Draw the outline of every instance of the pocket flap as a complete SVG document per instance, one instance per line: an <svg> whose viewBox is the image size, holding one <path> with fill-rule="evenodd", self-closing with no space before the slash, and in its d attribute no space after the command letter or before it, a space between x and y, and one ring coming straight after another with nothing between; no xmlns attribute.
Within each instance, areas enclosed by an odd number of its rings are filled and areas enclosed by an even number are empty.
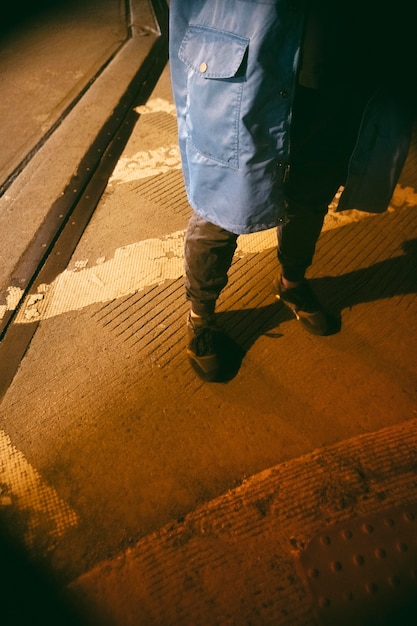
<svg viewBox="0 0 417 626"><path fill-rule="evenodd" d="M179 51L179 58L186 65L206 78L231 78L235 76L242 63L249 44L249 39L227 32L201 26L190 26L185 35Z"/></svg>

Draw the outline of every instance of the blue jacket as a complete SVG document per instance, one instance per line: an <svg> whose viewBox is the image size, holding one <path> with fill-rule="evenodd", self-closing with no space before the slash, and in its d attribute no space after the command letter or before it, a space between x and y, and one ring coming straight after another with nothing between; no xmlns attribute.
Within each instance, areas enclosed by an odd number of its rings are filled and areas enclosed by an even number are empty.
<svg viewBox="0 0 417 626"><path fill-rule="evenodd" d="M291 160L289 136L292 109L306 10L306 0L170 0L170 65L174 98L177 110L179 145L188 200L195 211L209 221L237 234L249 233L275 227L285 219L286 204L283 186ZM412 115L402 98L380 89L372 98L366 110L356 148L351 158L348 179L338 209L355 208L368 211L384 211L388 205L408 152Z"/></svg>

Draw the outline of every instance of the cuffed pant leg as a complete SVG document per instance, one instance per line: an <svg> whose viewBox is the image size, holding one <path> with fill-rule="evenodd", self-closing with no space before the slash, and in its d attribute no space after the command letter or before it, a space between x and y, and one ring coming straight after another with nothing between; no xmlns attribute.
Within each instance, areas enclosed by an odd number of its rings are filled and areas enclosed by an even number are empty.
<svg viewBox="0 0 417 626"><path fill-rule="evenodd" d="M199 315L209 315L214 312L217 299L228 282L228 274L237 244L237 235L228 231L205 220L197 214L193 214L189 221L186 233L184 250L185 264L185 280L186 298L190 301L192 310Z"/></svg>

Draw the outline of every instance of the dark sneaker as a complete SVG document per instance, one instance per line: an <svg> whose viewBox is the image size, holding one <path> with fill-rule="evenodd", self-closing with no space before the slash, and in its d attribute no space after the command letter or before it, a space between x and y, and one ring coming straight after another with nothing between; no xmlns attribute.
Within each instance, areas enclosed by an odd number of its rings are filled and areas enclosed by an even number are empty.
<svg viewBox="0 0 417 626"><path fill-rule="evenodd" d="M297 287L291 288L285 288L282 283L281 277L278 277L273 284L273 290L276 298L281 301L293 312L296 317L310 333L324 336L336 331L336 320L321 306L309 285L307 280L303 280Z"/></svg>
<svg viewBox="0 0 417 626"><path fill-rule="evenodd" d="M216 323L215 316L201 317L192 317L189 314L187 322L188 338L187 354L192 366L201 379L210 382L218 380L220 376L220 357L222 332L218 327Z"/></svg>

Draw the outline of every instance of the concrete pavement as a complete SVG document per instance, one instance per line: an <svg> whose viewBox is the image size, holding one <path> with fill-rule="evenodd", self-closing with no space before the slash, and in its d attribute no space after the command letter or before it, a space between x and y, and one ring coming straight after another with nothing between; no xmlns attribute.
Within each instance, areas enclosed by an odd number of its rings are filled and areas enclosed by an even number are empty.
<svg viewBox="0 0 417 626"><path fill-rule="evenodd" d="M91 625L99 623L108 626L147 624L203 625L234 624L308 625L413 626L417 616L417 548L416 535L417 515L415 469L417 421L413 421L354 438L289 461L251 477L239 487L200 507L182 521L172 523L144 538L115 559L103 563L71 584L68 596Z"/></svg>
<svg viewBox="0 0 417 626"><path fill-rule="evenodd" d="M416 513L417 338L414 329L417 307L417 229L414 147L388 213L381 216L329 213L310 276L317 293L342 314L342 332L327 338L309 336L285 310L274 302L270 284L277 270L274 231L240 238L228 285L219 303L219 320L241 349L241 359L225 384L205 384L195 377L184 356L184 322L187 309L183 293L182 240L190 209L185 198L176 143L176 125L167 66L147 103L136 110L137 121L93 215L65 269L43 282L36 280L12 325L18 330L37 324L32 339L1 404L1 504L5 526L28 556L56 582L81 624L297 624L372 623L405 624L413 616L417 547L412 530ZM368 548L366 567L351 571L353 559ZM342 533L353 533L348 551L337 543ZM362 540L370 526L375 529L376 544ZM336 549L323 555L320 545L336 545ZM375 553L388 555L383 569ZM390 538L381 529L395 528Z"/></svg>

